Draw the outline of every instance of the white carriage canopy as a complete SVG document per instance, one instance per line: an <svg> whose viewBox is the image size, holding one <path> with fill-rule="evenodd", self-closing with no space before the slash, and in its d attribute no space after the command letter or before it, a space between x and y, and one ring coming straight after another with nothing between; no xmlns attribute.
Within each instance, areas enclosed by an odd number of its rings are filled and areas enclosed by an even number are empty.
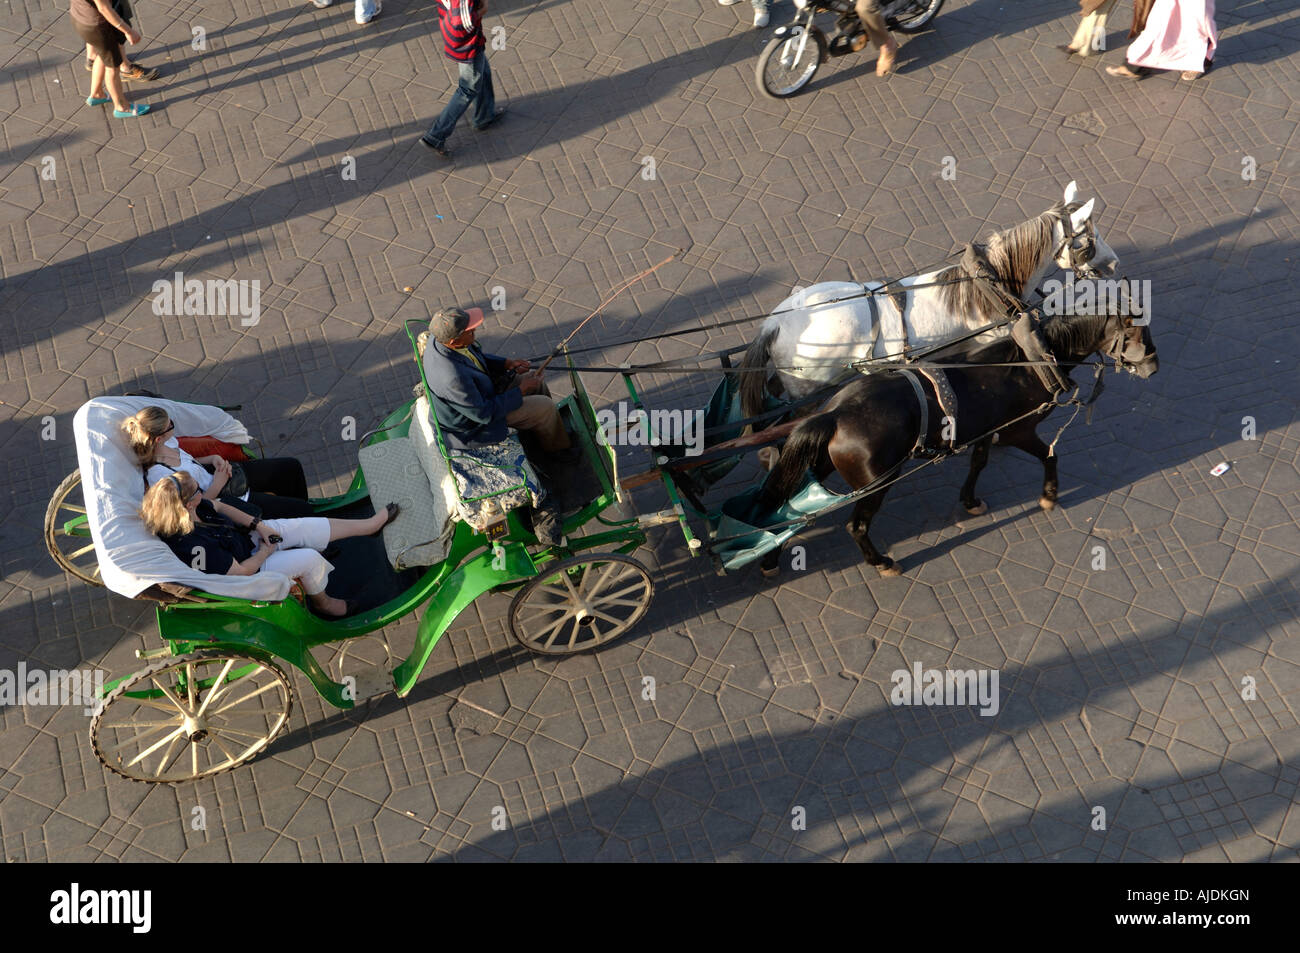
<svg viewBox="0 0 1300 953"><path fill-rule="evenodd" d="M216 594L253 600L279 601L287 597L292 581L286 576L265 570L247 577L207 574L194 570L178 558L167 545L146 530L139 513L145 488L142 472L120 428L122 421L146 406L160 406L168 412L179 436L209 436L234 444L247 444L250 438L243 424L217 407L145 397L98 397L84 404L74 416L74 434L90 530L103 580L108 589L132 598L157 583L177 583Z"/></svg>

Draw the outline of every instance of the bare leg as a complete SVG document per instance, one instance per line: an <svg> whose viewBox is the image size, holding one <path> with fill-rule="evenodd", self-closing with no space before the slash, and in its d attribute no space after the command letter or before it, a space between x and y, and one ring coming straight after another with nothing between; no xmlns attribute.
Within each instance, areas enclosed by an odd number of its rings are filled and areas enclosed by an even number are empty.
<svg viewBox="0 0 1300 953"><path fill-rule="evenodd" d="M125 96L121 75L117 69L105 69L102 60L97 60L95 70L92 74L92 84L97 77L103 76L103 80L107 86L108 92L114 103L116 109L120 111L127 111L131 109L131 103Z"/></svg>
<svg viewBox="0 0 1300 953"><path fill-rule="evenodd" d="M892 72L898 45L889 32L883 16L879 10L878 5L867 0L858 0L855 9L872 41L880 50L876 71L877 76L884 76Z"/></svg>
<svg viewBox="0 0 1300 953"><path fill-rule="evenodd" d="M90 96L94 98L104 98L105 73L105 67L102 59L96 56L93 62Z"/></svg>
<svg viewBox="0 0 1300 953"><path fill-rule="evenodd" d="M972 453L969 472L967 478L960 491L961 504L970 515L982 515L988 511L987 506L974 495L975 486L979 475L987 464L992 438L989 437L975 444Z"/></svg>
<svg viewBox="0 0 1300 953"><path fill-rule="evenodd" d="M372 517L365 519L349 519L329 518L330 534L330 541L359 536L370 535L382 529L389 519L386 509L382 509Z"/></svg>
<svg viewBox="0 0 1300 953"><path fill-rule="evenodd" d="M324 615L341 617L347 613L347 601L334 597L328 596L323 592L311 594L308 597L314 607Z"/></svg>

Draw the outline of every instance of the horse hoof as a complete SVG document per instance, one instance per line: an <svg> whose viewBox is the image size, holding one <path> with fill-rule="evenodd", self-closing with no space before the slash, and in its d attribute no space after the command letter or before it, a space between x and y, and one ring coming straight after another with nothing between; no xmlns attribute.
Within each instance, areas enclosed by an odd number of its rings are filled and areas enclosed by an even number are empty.
<svg viewBox="0 0 1300 953"><path fill-rule="evenodd" d="M1050 511L1055 509L1057 505L1057 501L1046 496L1042 496L1039 501L1039 505L1043 510Z"/></svg>
<svg viewBox="0 0 1300 953"><path fill-rule="evenodd" d="M780 571L779 565L770 567L760 566L761 575L765 578L773 578L779 575Z"/></svg>
<svg viewBox="0 0 1300 953"><path fill-rule="evenodd" d="M988 507L986 503L982 501L978 501L974 507L968 507L963 504L966 513L972 516L978 516L986 514L988 511Z"/></svg>
<svg viewBox="0 0 1300 953"><path fill-rule="evenodd" d="M898 565L892 561L888 561L875 567L881 577L895 577L900 576L902 572Z"/></svg>

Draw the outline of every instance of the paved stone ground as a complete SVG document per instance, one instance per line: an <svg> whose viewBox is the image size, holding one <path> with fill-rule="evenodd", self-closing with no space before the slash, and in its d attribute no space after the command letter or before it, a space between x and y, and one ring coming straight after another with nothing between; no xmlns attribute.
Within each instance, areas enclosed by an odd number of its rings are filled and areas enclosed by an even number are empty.
<svg viewBox="0 0 1300 953"><path fill-rule="evenodd" d="M3 22L0 169L0 478L8 503L0 519L0 667L101 665L116 677L137 667L131 651L157 643L149 608L63 577L40 544L41 514L58 480L75 466L70 416L87 397L145 386L181 398L245 404L244 419L274 450L303 456L319 493L338 491L355 469L355 445L339 442L341 417L372 421L406 396L415 374L400 322L446 302L486 304L495 285L508 295L488 337L513 353L541 352L621 280L686 244L690 252L623 297L581 336L588 343L766 312L798 282L909 273L944 259L968 239L1043 211L1075 177L1129 274L1154 282L1159 375L1111 383L1090 429L1076 424L1061 444L1062 509L1039 512L1035 463L998 452L982 481L989 515L956 521L957 461L894 492L877 524L877 539L906 569L901 579L876 579L834 519L806 535L809 568L769 585L752 571L720 580L666 531L652 539L659 597L637 634L598 656L546 661L511 647L502 595L481 597L442 642L415 693L340 715L301 691L290 730L254 765L198 785L148 787L109 777L92 755L82 714L30 707L0 710L0 835L6 860L593 859L1296 860L1300 839L1300 425L1296 413L1300 17L1287 0L1220 1L1221 62L1204 81L1116 82L1101 72L1119 53L1068 64L1054 49L1073 29L1072 1L951 0L932 31L909 40L900 74L878 82L867 56L832 61L809 93L784 103L758 97L752 75L762 35L748 28L748 9L699 0L494 0L488 24L506 31L491 61L511 117L492 134L455 133L448 167L414 143L449 90L433 5L390 0L377 24L359 29L345 8L292 3L145 0L143 61L168 73L148 94L156 114L125 123L82 105L88 81L64 7L13 4ZM913 664L998 669L1003 697L996 718L965 708L894 708L887 700L890 672ZM230 318L162 319L151 313L151 283L174 274L262 281L262 323L247 330ZM739 330L608 355L640 361L742 342ZM705 380L647 380L651 402L702 401ZM386 632L397 647L414 636L411 619ZM944 155L958 159L956 181L938 175ZM642 676L657 678L657 699L641 700ZM207 831L189 827L194 806L207 808ZM594 392L616 400L613 383L591 376ZM491 829L495 806L506 807L509 830ZM1107 830L1091 830L1094 806L1106 808ZM356 158L355 182L340 177L344 155ZM58 439L39 439L48 414ZM200 25L209 50L190 49Z"/></svg>

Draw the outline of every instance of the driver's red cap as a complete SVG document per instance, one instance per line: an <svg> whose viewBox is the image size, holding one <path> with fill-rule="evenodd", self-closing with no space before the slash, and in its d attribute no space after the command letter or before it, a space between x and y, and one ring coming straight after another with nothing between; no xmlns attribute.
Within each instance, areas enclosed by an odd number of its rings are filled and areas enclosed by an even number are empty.
<svg viewBox="0 0 1300 953"><path fill-rule="evenodd" d="M464 330L476 328L484 322L484 313L482 309L477 307L472 307L465 310L471 320Z"/></svg>

